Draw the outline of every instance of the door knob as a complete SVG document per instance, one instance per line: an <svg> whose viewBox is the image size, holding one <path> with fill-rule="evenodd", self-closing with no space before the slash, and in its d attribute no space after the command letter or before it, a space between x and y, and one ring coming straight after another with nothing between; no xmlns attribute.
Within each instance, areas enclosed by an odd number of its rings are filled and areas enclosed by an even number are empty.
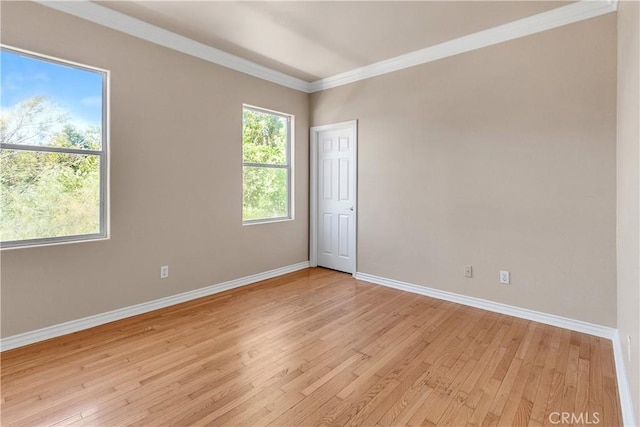
<svg viewBox="0 0 640 427"><path fill-rule="evenodd" d="M350 211L354 211L354 207L353 206L349 208Z"/></svg>

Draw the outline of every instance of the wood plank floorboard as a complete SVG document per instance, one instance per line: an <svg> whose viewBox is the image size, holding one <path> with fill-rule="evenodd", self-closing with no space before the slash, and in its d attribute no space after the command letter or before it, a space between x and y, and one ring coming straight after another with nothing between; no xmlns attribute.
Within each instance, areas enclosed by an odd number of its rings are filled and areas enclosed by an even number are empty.
<svg viewBox="0 0 640 427"><path fill-rule="evenodd" d="M611 341L601 338L374 285L353 279L350 275L320 268L311 268L258 283L2 353L1 358L1 425L6 426L326 426L555 426L564 411L574 415L562 424L614 426L622 425Z"/></svg>

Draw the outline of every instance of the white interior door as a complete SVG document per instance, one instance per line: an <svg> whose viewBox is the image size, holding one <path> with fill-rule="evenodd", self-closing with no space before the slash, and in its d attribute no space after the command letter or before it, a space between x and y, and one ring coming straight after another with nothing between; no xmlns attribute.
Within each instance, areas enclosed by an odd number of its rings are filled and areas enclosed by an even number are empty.
<svg viewBox="0 0 640 427"><path fill-rule="evenodd" d="M312 185L316 186L315 197L315 218L312 218L312 229L316 235L310 240L315 243L315 261L312 247L312 266L316 260L316 265L355 274L356 243L356 121L312 128L312 151L315 155L315 168L312 168Z"/></svg>

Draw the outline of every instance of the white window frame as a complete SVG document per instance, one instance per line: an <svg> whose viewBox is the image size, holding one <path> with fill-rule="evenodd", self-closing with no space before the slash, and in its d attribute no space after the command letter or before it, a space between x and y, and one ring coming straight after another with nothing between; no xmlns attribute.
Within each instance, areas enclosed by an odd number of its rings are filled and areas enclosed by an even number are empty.
<svg viewBox="0 0 640 427"><path fill-rule="evenodd" d="M289 221L294 219L293 205L293 181L293 167L292 163L293 155L293 141L294 115L268 109L247 104L243 104L242 113L246 109L265 114L269 114L285 118L287 122L286 137L286 165L280 165L264 163L249 163L243 161L242 166L242 193L241 204L242 202L241 216L243 215L244 207L244 167L278 168L287 170L287 215L282 217L266 218L262 218L250 220L242 220L242 225L250 225L276 222ZM244 134L244 122L242 131Z"/></svg>
<svg viewBox="0 0 640 427"><path fill-rule="evenodd" d="M6 45L0 43L0 49L9 52L38 60L91 72L99 73L103 75L102 94L102 141L101 150L86 150L61 147L33 146L18 144L0 144L0 148L5 149L38 152L56 152L69 154L92 155L98 156L100 160L100 229L97 233L8 241L0 241L0 249L10 249L68 243L109 239L109 158L108 154L109 140L109 101L110 72L103 69L58 58Z"/></svg>

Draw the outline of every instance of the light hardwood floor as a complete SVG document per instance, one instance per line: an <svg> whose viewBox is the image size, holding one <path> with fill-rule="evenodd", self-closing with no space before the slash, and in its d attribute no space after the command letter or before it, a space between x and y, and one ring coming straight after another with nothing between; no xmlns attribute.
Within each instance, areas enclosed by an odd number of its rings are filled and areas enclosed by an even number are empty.
<svg viewBox="0 0 640 427"><path fill-rule="evenodd" d="M466 425L556 425L562 412L573 413L587 423L609 426L621 425L611 342L600 338L357 281L347 275L317 267L22 348L2 353L2 426L81 425L105 426L270 425L429 425L461 426Z"/></svg>

